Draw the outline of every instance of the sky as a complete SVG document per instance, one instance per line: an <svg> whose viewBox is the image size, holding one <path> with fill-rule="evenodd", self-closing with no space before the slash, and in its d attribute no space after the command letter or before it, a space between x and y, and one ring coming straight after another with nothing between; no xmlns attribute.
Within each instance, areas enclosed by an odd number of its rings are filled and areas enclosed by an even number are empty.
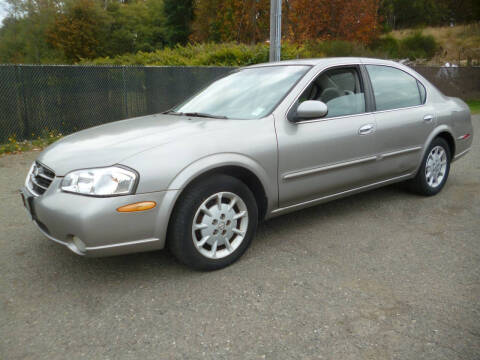
<svg viewBox="0 0 480 360"><path fill-rule="evenodd" d="M0 0L0 25L5 16L7 15L6 10L6 2L4 0Z"/></svg>

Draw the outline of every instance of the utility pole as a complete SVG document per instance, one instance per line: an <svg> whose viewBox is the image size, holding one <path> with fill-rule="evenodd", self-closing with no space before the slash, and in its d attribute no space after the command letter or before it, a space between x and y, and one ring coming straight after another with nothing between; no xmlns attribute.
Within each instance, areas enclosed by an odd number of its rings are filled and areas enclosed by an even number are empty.
<svg viewBox="0 0 480 360"><path fill-rule="evenodd" d="M280 61L281 53L281 20L282 0L271 0L270 15L270 44L269 61L271 62Z"/></svg>

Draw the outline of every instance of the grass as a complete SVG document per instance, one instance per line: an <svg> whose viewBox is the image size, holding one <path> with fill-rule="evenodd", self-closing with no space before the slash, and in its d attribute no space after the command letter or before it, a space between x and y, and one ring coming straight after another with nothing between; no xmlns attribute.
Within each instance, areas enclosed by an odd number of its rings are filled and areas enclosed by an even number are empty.
<svg viewBox="0 0 480 360"><path fill-rule="evenodd" d="M61 138L63 135L55 131L46 131L45 133L37 137L37 139L29 140L18 141L15 136L8 137L8 142L0 145L0 156L6 154L12 154L21 153L27 151L39 151Z"/></svg>
<svg viewBox="0 0 480 360"><path fill-rule="evenodd" d="M480 114L480 100L467 100L466 102L469 106L472 114Z"/></svg>

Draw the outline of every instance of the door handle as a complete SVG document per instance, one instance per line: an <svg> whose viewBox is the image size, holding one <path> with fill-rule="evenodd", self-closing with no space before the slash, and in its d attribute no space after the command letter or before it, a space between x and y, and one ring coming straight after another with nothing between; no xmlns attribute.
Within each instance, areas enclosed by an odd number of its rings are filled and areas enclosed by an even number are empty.
<svg viewBox="0 0 480 360"><path fill-rule="evenodd" d="M373 133L375 131L375 127L374 124L368 124L361 126L358 132L360 136L361 135L365 135Z"/></svg>
<svg viewBox="0 0 480 360"><path fill-rule="evenodd" d="M423 119L425 122L431 122L433 119L433 115L425 115Z"/></svg>

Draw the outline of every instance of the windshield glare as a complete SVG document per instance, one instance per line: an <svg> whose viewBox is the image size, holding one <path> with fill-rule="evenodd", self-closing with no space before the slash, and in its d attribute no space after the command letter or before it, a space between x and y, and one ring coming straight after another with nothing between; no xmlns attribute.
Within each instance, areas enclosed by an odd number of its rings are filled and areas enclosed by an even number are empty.
<svg viewBox="0 0 480 360"><path fill-rule="evenodd" d="M298 80L309 70L309 66L288 66L284 65L242 69L214 82L202 91L173 110L181 113L203 113L237 119L258 119L270 114L276 106Z"/></svg>

